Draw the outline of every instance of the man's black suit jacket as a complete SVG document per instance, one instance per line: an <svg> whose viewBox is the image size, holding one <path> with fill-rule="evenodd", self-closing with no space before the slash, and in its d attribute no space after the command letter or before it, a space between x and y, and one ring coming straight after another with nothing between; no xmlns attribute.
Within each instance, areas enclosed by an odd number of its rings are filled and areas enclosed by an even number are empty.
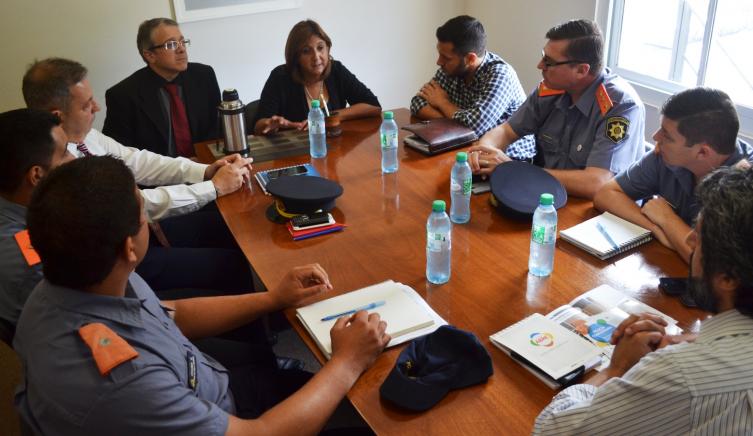
<svg viewBox="0 0 753 436"><path fill-rule="evenodd" d="M174 140L169 137L172 131L168 117L160 99L160 89L168 82L146 66L106 91L107 114L102 132L124 145L145 149L165 155L175 156ZM198 63L189 63L186 71L180 73L173 82L181 85L183 98L194 143L219 137L218 128L217 107L220 102L220 92L215 73L210 66Z"/></svg>

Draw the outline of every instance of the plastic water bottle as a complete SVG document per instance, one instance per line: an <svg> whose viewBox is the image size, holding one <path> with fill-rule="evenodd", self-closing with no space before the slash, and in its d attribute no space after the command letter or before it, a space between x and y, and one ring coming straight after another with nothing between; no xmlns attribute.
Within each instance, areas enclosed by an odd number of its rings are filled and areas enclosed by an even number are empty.
<svg viewBox="0 0 753 436"><path fill-rule="evenodd" d="M553 205L554 198L552 194L546 193L540 195L539 205L535 211L533 217L529 262L529 272L534 275L543 277L550 275L553 269L554 251L557 228L557 212Z"/></svg>
<svg viewBox="0 0 753 436"><path fill-rule="evenodd" d="M429 217L427 223L427 240L426 255L427 259L426 276L429 282L436 284L442 284L447 282L450 278L451 264L451 229L452 225L448 216L445 212L446 208L445 202L441 200L435 200L432 205L432 212Z"/></svg>
<svg viewBox="0 0 753 436"><path fill-rule="evenodd" d="M383 173L392 173L398 171L398 160L397 156L398 146L398 127L394 119L393 112L388 111L383 113L383 121L380 127L381 146L382 156L381 165Z"/></svg>
<svg viewBox="0 0 753 436"><path fill-rule="evenodd" d="M456 156L456 162L451 171L451 179L450 183L451 197L451 202L450 217L453 223L467 223L470 219L470 202L472 183L472 171L467 161L468 157L466 152L459 152Z"/></svg>
<svg viewBox="0 0 753 436"><path fill-rule="evenodd" d="M308 115L308 124L310 148L310 154L312 158L322 158L326 156L327 152L325 128L325 118L320 106L320 102L317 100L311 100L311 108Z"/></svg>

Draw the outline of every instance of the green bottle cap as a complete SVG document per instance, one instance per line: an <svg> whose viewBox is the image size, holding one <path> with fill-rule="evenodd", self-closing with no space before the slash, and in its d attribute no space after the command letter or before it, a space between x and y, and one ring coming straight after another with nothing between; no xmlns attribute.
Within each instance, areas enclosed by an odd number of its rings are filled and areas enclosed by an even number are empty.
<svg viewBox="0 0 753 436"><path fill-rule="evenodd" d="M552 194L548 193L542 193L540 197L540 205L552 205L554 200L554 198Z"/></svg>
<svg viewBox="0 0 753 436"><path fill-rule="evenodd" d="M394 115L393 112L389 111L387 111L383 113L383 117L385 120L389 120L394 119Z"/></svg>
<svg viewBox="0 0 753 436"><path fill-rule="evenodd" d="M444 212L446 209L446 205L445 201L441 200L434 200L432 204L432 211L435 212Z"/></svg>
<svg viewBox="0 0 753 436"><path fill-rule="evenodd" d="M467 162L468 158L468 156L466 152L458 152L456 156L456 162L459 162L464 163L462 162Z"/></svg>
<svg viewBox="0 0 753 436"><path fill-rule="evenodd" d="M311 107L314 108L318 108L320 107L320 103L319 100L312 100L311 103Z"/></svg>

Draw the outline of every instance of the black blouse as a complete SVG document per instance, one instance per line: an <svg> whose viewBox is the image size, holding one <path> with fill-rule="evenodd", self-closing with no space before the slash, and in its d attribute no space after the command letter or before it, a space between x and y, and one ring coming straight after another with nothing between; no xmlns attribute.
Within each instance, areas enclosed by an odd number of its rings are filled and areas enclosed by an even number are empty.
<svg viewBox="0 0 753 436"><path fill-rule="evenodd" d="M303 85L293 81L292 77L286 70L285 65L281 65L273 69L262 90L259 107L254 124L260 119L278 115L294 122L298 122L307 119L309 109ZM344 66L338 61L332 60L332 67L330 75L325 79L325 84L329 97L327 104L330 112L344 108L348 105L363 103L380 107L377 97Z"/></svg>

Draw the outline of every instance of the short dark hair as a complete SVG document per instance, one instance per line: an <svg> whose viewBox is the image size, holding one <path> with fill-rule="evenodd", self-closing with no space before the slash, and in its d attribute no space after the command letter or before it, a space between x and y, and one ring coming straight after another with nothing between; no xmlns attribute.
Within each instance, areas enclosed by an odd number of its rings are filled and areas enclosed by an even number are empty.
<svg viewBox="0 0 753 436"><path fill-rule="evenodd" d="M332 43L330 38L318 23L310 19L299 22L292 28L288 36L285 47L285 51L286 69L296 83L303 84L303 78L300 70L299 57L307 41L313 36L317 36L322 39L331 51ZM326 68L322 75L322 80L326 79L330 74L332 66L332 58L330 54L330 58Z"/></svg>
<svg viewBox="0 0 753 436"><path fill-rule="evenodd" d="M146 63L146 59L143 54L143 51L148 50L154 45L152 38L152 32L161 25L178 26L178 24L175 20L168 18L152 18L141 23L138 29L137 36L137 47L139 54Z"/></svg>
<svg viewBox="0 0 753 436"><path fill-rule="evenodd" d="M460 56L464 56L472 52L480 56L484 54L486 50L486 41L487 39L483 25L476 18L466 15L461 15L451 19L436 29L436 37L439 42L445 43L449 42L453 44L454 52Z"/></svg>
<svg viewBox="0 0 753 436"><path fill-rule="evenodd" d="M604 45L602 34L600 28L594 21L584 19L566 21L553 27L546 34L547 39L556 41L565 40L569 41L565 54L571 59L590 64L590 74L595 76L601 73L603 67Z"/></svg>
<svg viewBox="0 0 753 436"><path fill-rule="evenodd" d="M52 136L51 132L54 127L60 125L60 119L50 112L34 109L16 109L0 114L0 169L0 193L11 194L17 190L28 171L35 166L49 168L55 149L55 142Z"/></svg>
<svg viewBox="0 0 753 436"><path fill-rule="evenodd" d="M70 87L80 82L86 78L88 71L83 65L75 61L62 58L48 58L31 64L24 75L22 85L22 91L27 107L37 109L50 111L55 109L66 111L71 101Z"/></svg>
<svg viewBox="0 0 753 436"><path fill-rule="evenodd" d="M78 289L101 283L110 273L127 237L137 234L140 228L140 204L137 198L136 186L133 174L121 160L110 156L93 156L73 160L54 169L42 181L33 193L27 213L27 222L32 244L42 260L44 276L53 284Z"/></svg>
<svg viewBox="0 0 753 436"><path fill-rule="evenodd" d="M744 170L732 167L723 167L713 172L704 179L697 189L697 193L701 206L700 218L701 222L700 236L701 240L702 263L704 280L708 286L715 275L722 273L739 280L740 284L736 293L735 307L743 313L753 317L753 169Z"/></svg>
<svg viewBox="0 0 753 436"><path fill-rule="evenodd" d="M725 155L732 154L735 150L739 125L739 120L734 104L728 95L721 90L703 87L698 87L685 90L670 97L664 104L661 111L663 116L678 123L678 130L686 139L689 147L699 143L707 143L717 152Z"/></svg>

